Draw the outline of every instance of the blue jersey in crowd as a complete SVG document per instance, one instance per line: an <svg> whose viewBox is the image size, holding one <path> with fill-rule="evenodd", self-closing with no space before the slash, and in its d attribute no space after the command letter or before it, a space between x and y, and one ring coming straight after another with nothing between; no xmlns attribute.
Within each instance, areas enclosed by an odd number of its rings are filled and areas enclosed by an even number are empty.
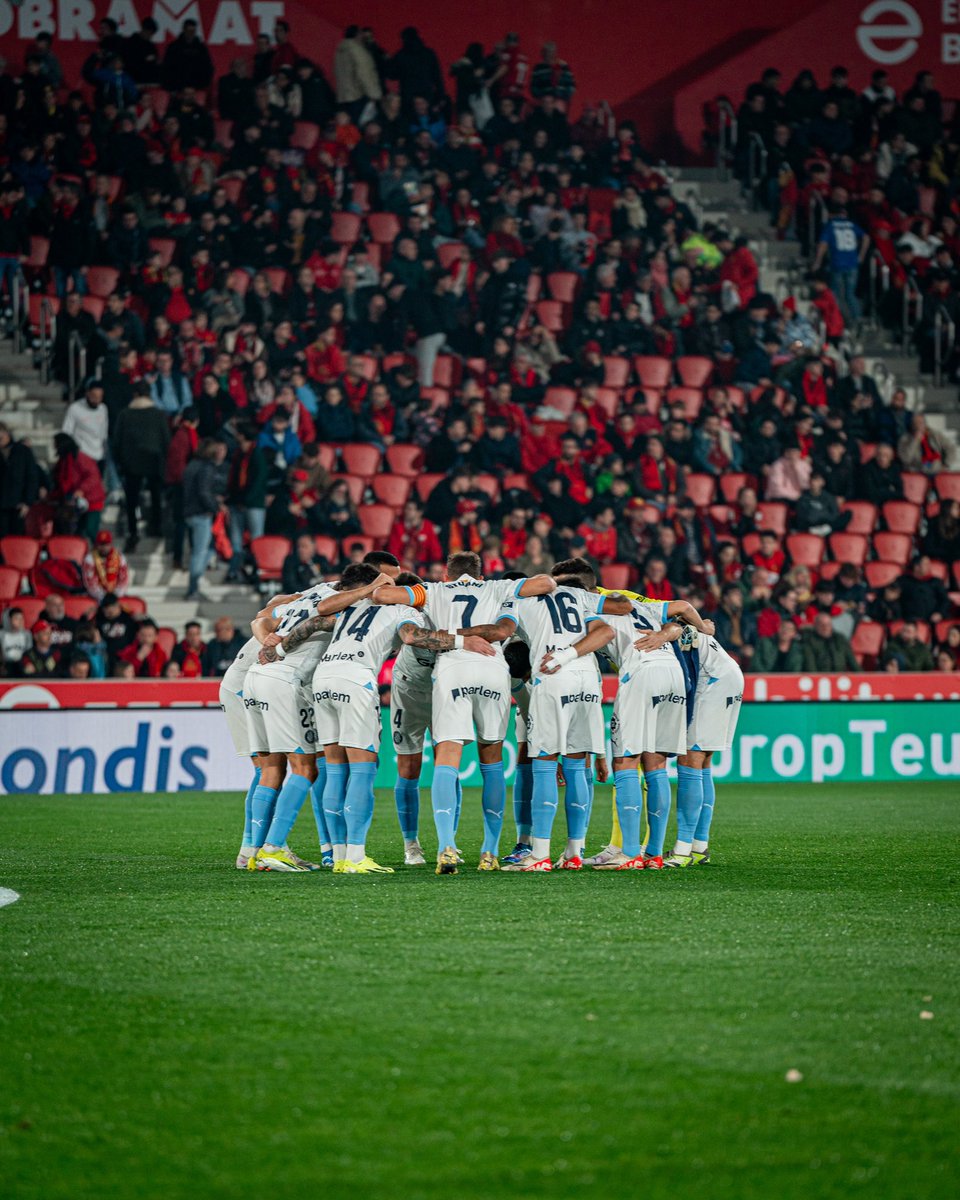
<svg viewBox="0 0 960 1200"><path fill-rule="evenodd" d="M844 271L856 269L859 261L859 246L864 234L861 228L848 218L833 218L824 225L819 239L827 245L831 268L836 271Z"/></svg>

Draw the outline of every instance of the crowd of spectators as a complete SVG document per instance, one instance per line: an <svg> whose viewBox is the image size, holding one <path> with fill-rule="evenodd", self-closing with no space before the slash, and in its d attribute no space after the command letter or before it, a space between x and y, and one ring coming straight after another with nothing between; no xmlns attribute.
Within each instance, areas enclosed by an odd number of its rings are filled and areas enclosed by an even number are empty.
<svg viewBox="0 0 960 1200"><path fill-rule="evenodd" d="M807 294L778 301L764 289L748 242L696 216L645 151L633 125L589 104L573 120L574 71L549 44L533 69L512 34L488 52L476 42L447 71L413 28L389 56L368 29L347 28L329 81L283 20L219 80L192 20L162 53L151 22L125 40L109 19L74 91L65 90L51 39L39 37L20 74L0 73L0 262L5 280L30 250L30 283L59 302L51 369L65 385L78 340L94 377L67 407L53 465L43 472L24 445L0 429L0 534L98 533L109 500L122 500L127 555L144 535L165 538L172 567L188 571L187 595L198 597L211 562L224 560L227 581L267 579L263 556L281 538L283 586L335 571L377 541L427 578L438 578L449 550L477 549L489 575L583 553L606 581L666 599L683 594L714 613L726 643L745 663L849 669L859 623L876 621L895 638L860 659L896 670L919 660L908 627L955 662L949 589L960 540L952 449L896 391L889 396L852 351L848 328L859 320L859 259L882 245L884 219L899 231L892 262L929 253L923 286L946 304L956 299L958 137L928 76L901 103L860 98L834 73L829 89L781 96L775 71L748 90L739 128L769 142L767 198L785 235L807 219L806 188L821 190L832 211L814 238L820 260ZM156 637L145 631L133 670L158 664ZM901 502L913 511L905 545L872 536L903 532ZM904 113L927 132L902 148ZM878 199L870 171L889 166Z"/></svg>

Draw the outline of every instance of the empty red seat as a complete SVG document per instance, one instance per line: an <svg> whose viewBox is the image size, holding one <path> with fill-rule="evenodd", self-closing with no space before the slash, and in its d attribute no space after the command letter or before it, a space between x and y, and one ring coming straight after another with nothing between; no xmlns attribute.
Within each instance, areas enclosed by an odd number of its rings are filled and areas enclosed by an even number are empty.
<svg viewBox="0 0 960 1200"><path fill-rule="evenodd" d="M877 527L878 517L877 505L863 501L847 501L842 506L841 511L851 513L851 519L846 528L846 532L864 535L872 534Z"/></svg>
<svg viewBox="0 0 960 1200"><path fill-rule="evenodd" d="M16 568L22 572L29 572L35 565L40 554L41 543L35 538L19 535L8 535L0 539L0 558L5 565Z"/></svg>
<svg viewBox="0 0 960 1200"><path fill-rule="evenodd" d="M103 315L106 302L104 298L93 295L86 295L82 298L81 305L83 310L91 315L96 323L99 323Z"/></svg>
<svg viewBox="0 0 960 1200"><path fill-rule="evenodd" d="M881 590L898 579L903 571L902 566L895 563L879 561L865 563L864 570L864 576L869 587L875 590Z"/></svg>
<svg viewBox="0 0 960 1200"><path fill-rule="evenodd" d="M434 385L451 390L459 387L462 375L462 367L459 359L452 355L441 354L437 357L434 367Z"/></svg>
<svg viewBox="0 0 960 1200"><path fill-rule="evenodd" d="M883 517L889 531L914 536L918 531L921 514L921 507L917 504L906 501L886 501L882 507Z"/></svg>
<svg viewBox="0 0 960 1200"><path fill-rule="evenodd" d="M730 385L724 385L728 398L735 409L740 412L743 412L746 406L746 394L742 388Z"/></svg>
<svg viewBox="0 0 960 1200"><path fill-rule="evenodd" d="M545 407L552 409L566 417L572 413L577 403L577 392L572 388L552 386L547 388L543 402Z"/></svg>
<svg viewBox="0 0 960 1200"><path fill-rule="evenodd" d="M78 563L82 562L88 551L88 543L84 537L77 535L54 535L47 540L46 547L48 555L52 558L63 558Z"/></svg>
<svg viewBox="0 0 960 1200"><path fill-rule="evenodd" d="M842 563L851 563L862 567L866 559L868 545L867 536L843 532L839 532L830 535L829 542L831 553L834 559Z"/></svg>
<svg viewBox="0 0 960 1200"><path fill-rule="evenodd" d="M329 536L317 535L313 538L317 555L324 559L334 567L338 564L340 556L337 539Z"/></svg>
<svg viewBox="0 0 960 1200"><path fill-rule="evenodd" d="M421 448L412 444L396 443L386 449L386 461L390 469L394 474L412 478L417 476L422 468L423 460L423 452Z"/></svg>
<svg viewBox="0 0 960 1200"><path fill-rule="evenodd" d="M944 472L935 477L934 484L938 497L942 500L960 500L960 472Z"/></svg>
<svg viewBox="0 0 960 1200"><path fill-rule="evenodd" d="M23 267L37 270L44 268L47 264L50 246L50 240L44 237L30 236L30 251Z"/></svg>
<svg viewBox="0 0 960 1200"><path fill-rule="evenodd" d="M66 596L64 600L65 616L71 620L78 621L84 620L94 613L97 606L95 600L89 596Z"/></svg>
<svg viewBox="0 0 960 1200"><path fill-rule="evenodd" d="M445 477L442 473L425 473L418 476L415 484L418 496L424 502L427 500L434 489Z"/></svg>
<svg viewBox="0 0 960 1200"><path fill-rule="evenodd" d="M147 613L147 604L145 600L140 597L133 595L128 595L120 598L120 605L123 611L133 616L145 616Z"/></svg>
<svg viewBox="0 0 960 1200"><path fill-rule="evenodd" d="M551 298L566 304L573 304L575 300L580 278L576 272L570 271L559 271L548 274L546 282Z"/></svg>
<svg viewBox="0 0 960 1200"><path fill-rule="evenodd" d="M897 563L905 566L909 559L912 545L912 538L908 535L897 532L879 532L873 536L873 548L878 559L887 562Z"/></svg>
<svg viewBox="0 0 960 1200"><path fill-rule="evenodd" d="M113 267L105 266L90 266L87 271L86 280L87 288L90 295L106 299L116 289L119 278L119 271Z"/></svg>
<svg viewBox="0 0 960 1200"><path fill-rule="evenodd" d="M747 473L737 472L724 472L719 478L720 493L728 504L735 504L740 490L750 482Z"/></svg>
<svg viewBox="0 0 960 1200"><path fill-rule="evenodd" d="M669 406L678 402L683 404L685 419L691 423L696 421L700 414L703 404L703 392L697 388L681 386L675 386L669 388L666 394L666 401Z"/></svg>
<svg viewBox="0 0 960 1200"><path fill-rule="evenodd" d="M603 360L604 366L604 386L621 389L627 386L631 367L630 362L627 358L618 356L605 356Z"/></svg>
<svg viewBox="0 0 960 1200"><path fill-rule="evenodd" d="M261 580L277 580L281 578L283 562L291 550L291 541L284 537L272 535L265 535L254 539L250 542L250 550L252 554Z"/></svg>
<svg viewBox="0 0 960 1200"><path fill-rule="evenodd" d="M788 508L787 504L777 501L764 501L758 505L757 514L758 528L762 530L768 529L781 536L786 533L787 526Z"/></svg>
<svg viewBox="0 0 960 1200"><path fill-rule="evenodd" d="M359 513L361 525L363 532L376 540L384 541L389 537L395 518L394 509L384 504L369 504L360 508Z"/></svg>
<svg viewBox="0 0 960 1200"><path fill-rule="evenodd" d="M937 622L934 630L936 641L943 644L946 641L948 634L952 628L956 627L960 628L960 619L956 618L946 618Z"/></svg>
<svg viewBox="0 0 960 1200"><path fill-rule="evenodd" d="M3 564L0 568L0 600L11 600L18 596L21 588L22 572L15 567Z"/></svg>
<svg viewBox="0 0 960 1200"><path fill-rule="evenodd" d="M803 565L813 568L819 568L825 552L825 544L822 537L808 533L793 533L786 538L786 550L793 564Z"/></svg>
<svg viewBox="0 0 960 1200"><path fill-rule="evenodd" d="M402 508L408 498L413 485L413 480L409 477L393 474L381 474L374 477L371 482L373 493L379 503L389 505L396 509Z"/></svg>
<svg viewBox="0 0 960 1200"><path fill-rule="evenodd" d="M474 480L475 486L479 489L483 491L495 502L499 499L500 491L500 482L496 476L489 474L478 474Z"/></svg>
<svg viewBox="0 0 960 1200"><path fill-rule="evenodd" d="M877 664L877 660L883 647L885 636L885 628L881 623L865 621L858 624L850 640L850 646L858 662L866 669L873 669Z"/></svg>
<svg viewBox="0 0 960 1200"><path fill-rule="evenodd" d="M633 358L633 367L639 381L643 387L661 391L665 390L670 384L672 375L672 364L670 360L661 356L650 356L638 355Z"/></svg>
<svg viewBox="0 0 960 1200"><path fill-rule="evenodd" d="M564 315L563 306L558 300L539 300L536 305L536 320L551 333L561 333L564 328Z"/></svg>
<svg viewBox="0 0 960 1200"><path fill-rule="evenodd" d="M39 335L42 325L48 337L52 335L54 319L60 310L60 300L56 297L31 292L29 296L28 305L28 320L31 331Z"/></svg>
<svg viewBox="0 0 960 1200"><path fill-rule="evenodd" d="M760 535L756 532L751 532L744 535L741 542L742 552L743 559L748 559L760 549Z"/></svg>
<svg viewBox="0 0 960 1200"><path fill-rule="evenodd" d="M861 466L868 463L875 457L877 447L876 443L859 442L858 447Z"/></svg>
<svg viewBox="0 0 960 1200"><path fill-rule="evenodd" d="M391 245L398 236L401 228L399 219L396 214L389 212L367 213L366 221L372 240L385 245Z"/></svg>
<svg viewBox="0 0 960 1200"><path fill-rule="evenodd" d="M596 397L598 405L603 408L607 418L612 421L615 417L620 407L620 394L618 390L614 388L602 386L597 389Z"/></svg>
<svg viewBox="0 0 960 1200"><path fill-rule="evenodd" d="M276 294L281 296L285 294L289 288L290 284L290 275L288 271L281 267L267 267L263 269L263 274L267 277L271 291Z"/></svg>
<svg viewBox="0 0 960 1200"><path fill-rule="evenodd" d="M930 481L927 476L919 472L903 472L902 477L904 499L918 505L922 505L926 500L930 487Z"/></svg>
<svg viewBox="0 0 960 1200"><path fill-rule="evenodd" d="M530 487L529 477L525 474L521 473L512 473L503 476L501 483L501 487L503 492L515 489L520 490L529 491Z"/></svg>
<svg viewBox="0 0 960 1200"><path fill-rule="evenodd" d="M843 564L838 562L831 562L821 562L816 569L816 573L819 579L832 580L836 578L842 568Z"/></svg>
<svg viewBox="0 0 960 1200"><path fill-rule="evenodd" d="M318 445L318 461L320 466L330 474L335 470L337 457L336 448L329 444L323 443Z"/></svg>
<svg viewBox="0 0 960 1200"><path fill-rule="evenodd" d="M169 659L178 642L178 636L176 630L170 627L164 626L157 629L157 644Z"/></svg>
<svg viewBox="0 0 960 1200"><path fill-rule="evenodd" d="M687 387L705 389L713 376L714 368L714 363L709 357L696 355L680 356L676 361L677 372L682 384Z"/></svg>
<svg viewBox="0 0 960 1200"><path fill-rule="evenodd" d="M446 242L437 247L437 258L440 266L445 270L451 270L463 257L463 252L466 248L465 243L459 242Z"/></svg>
<svg viewBox="0 0 960 1200"><path fill-rule="evenodd" d="M46 602L45 598L30 596L17 596L14 604L7 604L6 607L18 607L22 610L26 627L30 629L39 617L45 606Z"/></svg>
<svg viewBox="0 0 960 1200"><path fill-rule="evenodd" d="M347 473L369 479L380 469L381 461L381 452L377 447L366 443L346 443L341 448L341 456L344 468Z"/></svg>
<svg viewBox="0 0 960 1200"><path fill-rule="evenodd" d="M614 563L602 566L600 571L601 581L601 586L608 590L619 591L629 588L630 569L628 565L620 563Z"/></svg>
<svg viewBox="0 0 960 1200"><path fill-rule="evenodd" d="M362 218L357 214L344 211L338 211L333 214L331 229L331 236L334 241L341 245L351 246L358 240Z"/></svg>
<svg viewBox="0 0 960 1200"><path fill-rule="evenodd" d="M716 491L716 481L712 476L702 473L692 473L685 478L685 495L692 500L697 508L705 508L713 503Z"/></svg>
<svg viewBox="0 0 960 1200"><path fill-rule="evenodd" d="M149 251L160 255L160 264L164 269L171 264L177 248L177 242L174 238L152 237L148 239ZM234 182L242 185L242 181L236 180ZM225 187L227 181L221 181ZM237 202L232 199L232 203Z"/></svg>

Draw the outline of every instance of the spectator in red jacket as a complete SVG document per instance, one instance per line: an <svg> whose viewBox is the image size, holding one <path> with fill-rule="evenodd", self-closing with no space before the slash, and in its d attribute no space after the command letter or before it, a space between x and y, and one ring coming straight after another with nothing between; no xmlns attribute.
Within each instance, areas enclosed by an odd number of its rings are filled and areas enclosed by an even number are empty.
<svg viewBox="0 0 960 1200"><path fill-rule="evenodd" d="M337 343L337 336L335 327L331 325L326 329L319 331L313 343L307 346L305 353L308 376L314 381L324 385L337 381L343 374L346 363L344 355Z"/></svg>
<svg viewBox="0 0 960 1200"><path fill-rule="evenodd" d="M845 326L843 316L836 297L829 286L825 278L814 278L812 289L813 293L813 305L820 313L823 321L826 338L833 344L837 344L843 335Z"/></svg>
<svg viewBox="0 0 960 1200"><path fill-rule="evenodd" d="M435 526L424 518L423 508L417 500L409 499L404 506L402 517L395 522L386 546L387 551L395 556L406 568L419 572L430 564L443 560L443 553Z"/></svg>
<svg viewBox="0 0 960 1200"><path fill-rule="evenodd" d="M736 288L741 309L745 311L749 302L756 293L759 276L759 268L745 237L737 237L734 247L720 266L719 277L721 284L729 283Z"/></svg>
<svg viewBox="0 0 960 1200"><path fill-rule="evenodd" d="M652 599L666 601L676 599L676 594L667 576L667 564L662 557L652 555L647 561L644 575L638 590L644 595Z"/></svg>
<svg viewBox="0 0 960 1200"><path fill-rule="evenodd" d="M615 513L612 506L607 505L599 509L591 518L580 525L577 532L585 540L587 547L587 556L595 562L601 564L607 564L617 561L617 536L615 526Z"/></svg>
<svg viewBox="0 0 960 1200"><path fill-rule="evenodd" d="M763 530L760 534L760 548L752 554L750 559L751 563L757 570L758 575L765 578L766 585L772 587L776 584L783 572L786 561L786 555L780 547L778 538L775 532L771 530Z"/></svg>
<svg viewBox="0 0 960 1200"><path fill-rule="evenodd" d="M203 675L202 664L202 658L205 647L199 622L192 621L187 623L185 627L183 640L175 647L171 656L171 662L177 664L181 676L187 678L197 678Z"/></svg>
<svg viewBox="0 0 960 1200"><path fill-rule="evenodd" d="M78 532L88 538L94 537L98 530L106 498L106 494L98 466L92 458L80 451L73 438L61 432L55 435L54 448L57 458L52 471L52 487L49 498L53 502L61 506L75 518Z"/></svg>
<svg viewBox="0 0 960 1200"><path fill-rule="evenodd" d="M168 658L158 642L158 629L155 623L147 617L139 626L136 639L132 644L121 650L117 656L118 661L132 664L138 677L147 678L160 678Z"/></svg>
<svg viewBox="0 0 960 1200"><path fill-rule="evenodd" d="M639 459L636 471L636 478L640 495L646 499L660 505L665 505L669 497L676 496L678 484L678 469L676 463L666 456L663 440L659 437L648 437L646 445L646 449Z"/></svg>

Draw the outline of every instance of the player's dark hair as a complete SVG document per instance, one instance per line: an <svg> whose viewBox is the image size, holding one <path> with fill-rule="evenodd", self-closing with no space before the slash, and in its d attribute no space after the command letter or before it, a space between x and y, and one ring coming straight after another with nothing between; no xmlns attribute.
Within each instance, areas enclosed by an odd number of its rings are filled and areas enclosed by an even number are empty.
<svg viewBox="0 0 960 1200"><path fill-rule="evenodd" d="M580 575L565 575L556 579L558 586L573 588L588 591L584 578Z"/></svg>
<svg viewBox="0 0 960 1200"><path fill-rule="evenodd" d="M528 577L523 572L519 571L507 571L502 574L501 578L512 581L517 581L524 580Z"/></svg>
<svg viewBox="0 0 960 1200"><path fill-rule="evenodd" d="M531 666L529 648L526 643L516 639L504 647L504 657L509 669L512 678L525 679L531 675Z"/></svg>
<svg viewBox="0 0 960 1200"><path fill-rule="evenodd" d="M592 590L597 584L597 578L595 570L585 558L575 557L556 563L551 573L554 578L570 575L577 575L584 580L588 590Z"/></svg>
<svg viewBox="0 0 960 1200"><path fill-rule="evenodd" d="M464 574L480 579L482 574L480 556L474 552L463 551L452 554L448 557L446 567L448 579L454 580Z"/></svg>
<svg viewBox="0 0 960 1200"><path fill-rule="evenodd" d="M423 580L415 574L408 571L404 571L399 574L394 581L396 586L402 586L413 587L417 585L422 585Z"/></svg>
<svg viewBox="0 0 960 1200"><path fill-rule="evenodd" d="M393 555L384 551L370 551L362 558L362 563L379 568L385 566L396 567L400 566L399 560Z"/></svg>
<svg viewBox="0 0 960 1200"><path fill-rule="evenodd" d="M346 591L366 586L374 582L379 573L374 566L364 563L355 563L346 567L340 579L339 590Z"/></svg>

